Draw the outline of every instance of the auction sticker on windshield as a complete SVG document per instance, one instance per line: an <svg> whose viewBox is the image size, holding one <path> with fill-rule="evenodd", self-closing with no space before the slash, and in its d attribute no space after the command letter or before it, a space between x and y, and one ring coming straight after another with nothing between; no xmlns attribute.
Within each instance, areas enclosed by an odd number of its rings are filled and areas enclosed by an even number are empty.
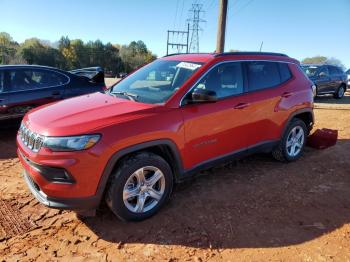
<svg viewBox="0 0 350 262"><path fill-rule="evenodd" d="M195 70L199 68L200 67L202 66L199 64L192 63L186 62L181 62L177 65L176 66L176 67L181 68L192 70Z"/></svg>

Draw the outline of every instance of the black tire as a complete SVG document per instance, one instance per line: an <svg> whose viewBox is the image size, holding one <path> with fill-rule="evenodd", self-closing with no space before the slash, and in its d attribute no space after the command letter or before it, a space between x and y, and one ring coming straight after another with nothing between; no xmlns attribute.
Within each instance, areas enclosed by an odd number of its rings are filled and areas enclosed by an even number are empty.
<svg viewBox="0 0 350 262"><path fill-rule="evenodd" d="M109 186L106 193L106 200L107 204L114 214L122 220L125 221L140 221L155 215L169 198L173 187L173 173L168 163L160 156L149 152L141 152L131 156L123 160L115 171L111 175ZM123 198L123 191L126 183L133 173L143 167L146 167L151 166L158 168L164 174L165 187L163 195L156 205L152 209L142 213L132 212L125 204Z"/></svg>
<svg viewBox="0 0 350 262"><path fill-rule="evenodd" d="M316 99L318 96L318 88L315 84L315 93L312 95L314 95L314 99Z"/></svg>
<svg viewBox="0 0 350 262"><path fill-rule="evenodd" d="M300 158L303 152L305 146L307 134L308 134L308 130L305 123L302 120L295 118L291 120L291 121L288 125L279 143L279 144L272 152L273 157L277 160L283 162L291 162L296 160ZM293 156L290 156L287 151L287 140L289 135L293 128L295 128L296 127L301 127L304 133L304 139L300 151L297 155Z"/></svg>
<svg viewBox="0 0 350 262"><path fill-rule="evenodd" d="M344 95L346 91L346 87L344 85L340 85L334 94L334 98L339 99L341 99Z"/></svg>

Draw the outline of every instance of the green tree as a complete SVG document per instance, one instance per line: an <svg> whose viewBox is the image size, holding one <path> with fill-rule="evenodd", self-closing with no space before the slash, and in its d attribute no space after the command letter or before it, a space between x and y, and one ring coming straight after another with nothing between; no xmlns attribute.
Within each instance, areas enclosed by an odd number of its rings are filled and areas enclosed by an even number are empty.
<svg viewBox="0 0 350 262"><path fill-rule="evenodd" d="M0 64L19 63L24 63L24 61L17 53L17 49L19 48L19 44L12 39L12 38L8 33L2 32L0 34Z"/></svg>
<svg viewBox="0 0 350 262"><path fill-rule="evenodd" d="M35 38L31 38L26 40L20 47L18 51L21 56L25 59L28 64L34 64L51 66L55 67L64 68L66 63L64 57L60 51L49 46L43 45L39 39Z"/></svg>
<svg viewBox="0 0 350 262"><path fill-rule="evenodd" d="M323 64L327 61L327 57L323 56L316 56L312 57L304 58L302 61L302 63L307 64Z"/></svg>

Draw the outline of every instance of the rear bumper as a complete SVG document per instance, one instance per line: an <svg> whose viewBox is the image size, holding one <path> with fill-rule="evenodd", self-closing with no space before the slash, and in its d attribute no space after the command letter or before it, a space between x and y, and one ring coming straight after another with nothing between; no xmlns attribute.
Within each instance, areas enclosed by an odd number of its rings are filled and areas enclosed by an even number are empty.
<svg viewBox="0 0 350 262"><path fill-rule="evenodd" d="M56 198L48 197L33 180L28 172L24 170L23 175L26 183L31 192L35 197L38 201L47 206L52 208L63 209L82 211L96 209L100 202L100 197L96 196L81 198Z"/></svg>

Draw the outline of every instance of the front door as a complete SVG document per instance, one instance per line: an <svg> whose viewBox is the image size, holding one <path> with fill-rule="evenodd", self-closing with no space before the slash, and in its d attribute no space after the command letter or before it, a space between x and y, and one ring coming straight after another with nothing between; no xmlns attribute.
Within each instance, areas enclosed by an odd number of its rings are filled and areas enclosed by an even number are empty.
<svg viewBox="0 0 350 262"><path fill-rule="evenodd" d="M215 102L191 104L191 92L184 98L184 104L181 108L184 120L185 138L185 152L184 163L185 169L191 169L200 164L204 164L207 161L222 157L233 152L237 152L245 149L246 145L246 138L245 125L247 121L246 112L246 105L242 103L244 89L243 70L242 63L238 62L231 62L218 65L209 71L195 86L192 90L199 89L205 89L215 91L219 100Z"/></svg>

